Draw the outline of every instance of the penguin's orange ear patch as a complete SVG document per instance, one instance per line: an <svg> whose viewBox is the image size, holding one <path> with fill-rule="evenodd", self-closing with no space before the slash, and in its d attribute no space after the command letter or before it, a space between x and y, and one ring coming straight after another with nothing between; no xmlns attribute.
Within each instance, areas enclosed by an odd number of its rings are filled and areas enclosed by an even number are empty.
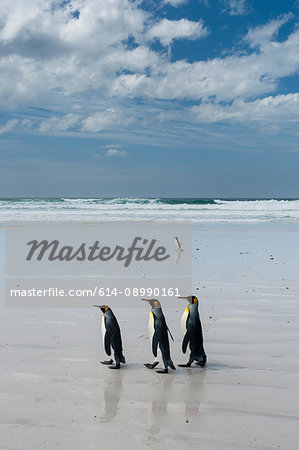
<svg viewBox="0 0 299 450"><path fill-rule="evenodd" d="M198 302L198 299L195 297L193 301L194 304Z"/></svg>
<svg viewBox="0 0 299 450"><path fill-rule="evenodd" d="M158 305L158 301L154 301L154 306L157 307Z"/></svg>
<svg viewBox="0 0 299 450"><path fill-rule="evenodd" d="M105 307L105 312L107 312L109 308L107 307Z"/></svg>

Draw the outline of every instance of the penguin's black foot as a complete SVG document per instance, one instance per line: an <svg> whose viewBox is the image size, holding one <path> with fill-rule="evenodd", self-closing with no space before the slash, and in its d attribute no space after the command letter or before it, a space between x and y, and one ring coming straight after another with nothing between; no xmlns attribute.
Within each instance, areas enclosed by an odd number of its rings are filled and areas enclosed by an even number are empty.
<svg viewBox="0 0 299 450"><path fill-rule="evenodd" d="M157 370L156 373L163 374L164 374L168 373L168 369L166 368L162 370Z"/></svg>
<svg viewBox="0 0 299 450"><path fill-rule="evenodd" d="M116 363L118 364L112 365L110 367L110 364L108 368L111 369L120 369L120 363Z"/></svg>
<svg viewBox="0 0 299 450"><path fill-rule="evenodd" d="M184 364L180 364L177 366L182 367L191 367L191 363L188 363Z"/></svg>
<svg viewBox="0 0 299 450"><path fill-rule="evenodd" d="M199 361L201 362L196 362L196 364L202 367L204 367L206 363L204 362L206 361Z"/></svg>
<svg viewBox="0 0 299 450"><path fill-rule="evenodd" d="M204 367L206 363L207 359L205 356L201 361L196 361L196 364L202 367Z"/></svg>
<svg viewBox="0 0 299 450"><path fill-rule="evenodd" d="M144 363L145 366L149 369L154 369L159 363L160 362L156 361L153 363Z"/></svg>
<svg viewBox="0 0 299 450"><path fill-rule="evenodd" d="M101 364L106 365L111 365L113 363L113 359L112 359L108 361L101 361Z"/></svg>

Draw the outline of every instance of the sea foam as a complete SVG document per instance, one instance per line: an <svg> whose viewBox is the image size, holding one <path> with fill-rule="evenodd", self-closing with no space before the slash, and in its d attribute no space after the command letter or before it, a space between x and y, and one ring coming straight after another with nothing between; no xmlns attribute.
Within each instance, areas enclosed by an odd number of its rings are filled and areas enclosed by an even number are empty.
<svg viewBox="0 0 299 450"><path fill-rule="evenodd" d="M140 220L159 221L180 221L189 220L196 222L293 222L299 221L299 200L283 199L251 200L235 199L205 199L183 198L177 199L153 198L68 198L16 199L0 199L0 221L5 222L19 220L70 220L99 221L136 221Z"/></svg>

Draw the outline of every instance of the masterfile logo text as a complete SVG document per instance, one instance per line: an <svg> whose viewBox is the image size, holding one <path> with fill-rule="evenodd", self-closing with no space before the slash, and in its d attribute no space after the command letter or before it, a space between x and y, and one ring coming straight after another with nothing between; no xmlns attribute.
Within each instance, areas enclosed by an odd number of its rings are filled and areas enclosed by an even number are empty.
<svg viewBox="0 0 299 450"><path fill-rule="evenodd" d="M106 245L101 246L98 240L89 246L86 242L81 243L77 248L70 245L62 245L57 239L50 242L47 240L38 241L34 239L26 244L31 246L26 259L28 261L35 257L39 261L46 257L50 261L58 260L67 262L72 260L83 261L108 261L114 258L118 261L123 262L124 267L128 267L134 257L136 261L148 261L153 259L158 262L163 261L170 257L166 252L165 246L157 246L157 239L148 240L141 237L135 237L131 245L127 249L120 245L116 245L112 248Z"/></svg>
<svg viewBox="0 0 299 450"><path fill-rule="evenodd" d="M129 298L149 295L164 296L170 293L180 294L187 284L186 290L191 289L192 268L192 231L191 224L186 222L160 223L159 222L141 222L19 222L7 223L5 228L6 244L6 306L13 306L86 306L89 296L125 296Z"/></svg>

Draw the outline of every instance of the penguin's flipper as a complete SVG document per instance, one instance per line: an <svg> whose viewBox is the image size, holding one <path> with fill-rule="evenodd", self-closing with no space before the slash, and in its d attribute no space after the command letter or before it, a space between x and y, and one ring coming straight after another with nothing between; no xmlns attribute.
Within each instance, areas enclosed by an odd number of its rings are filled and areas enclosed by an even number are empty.
<svg viewBox="0 0 299 450"><path fill-rule="evenodd" d="M191 333L187 332L186 333L183 340L182 346L182 350L185 355L187 348L188 344L190 341L190 334Z"/></svg>
<svg viewBox="0 0 299 450"><path fill-rule="evenodd" d="M101 364L106 365L111 365L113 363L113 359L112 359L108 361L101 361Z"/></svg>
<svg viewBox="0 0 299 450"><path fill-rule="evenodd" d="M112 334L108 331L106 330L105 336L104 339L104 345L106 354L109 356L111 355L111 344Z"/></svg>
<svg viewBox="0 0 299 450"><path fill-rule="evenodd" d="M159 340L158 341L158 336L157 332L155 332L152 339L152 351L154 356L157 357L157 352Z"/></svg>
<svg viewBox="0 0 299 450"><path fill-rule="evenodd" d="M156 361L153 363L144 363L145 366L150 369L154 369L159 363L160 362Z"/></svg>
<svg viewBox="0 0 299 450"><path fill-rule="evenodd" d="M173 342L174 342L174 339L170 330L167 325L167 329Z"/></svg>

